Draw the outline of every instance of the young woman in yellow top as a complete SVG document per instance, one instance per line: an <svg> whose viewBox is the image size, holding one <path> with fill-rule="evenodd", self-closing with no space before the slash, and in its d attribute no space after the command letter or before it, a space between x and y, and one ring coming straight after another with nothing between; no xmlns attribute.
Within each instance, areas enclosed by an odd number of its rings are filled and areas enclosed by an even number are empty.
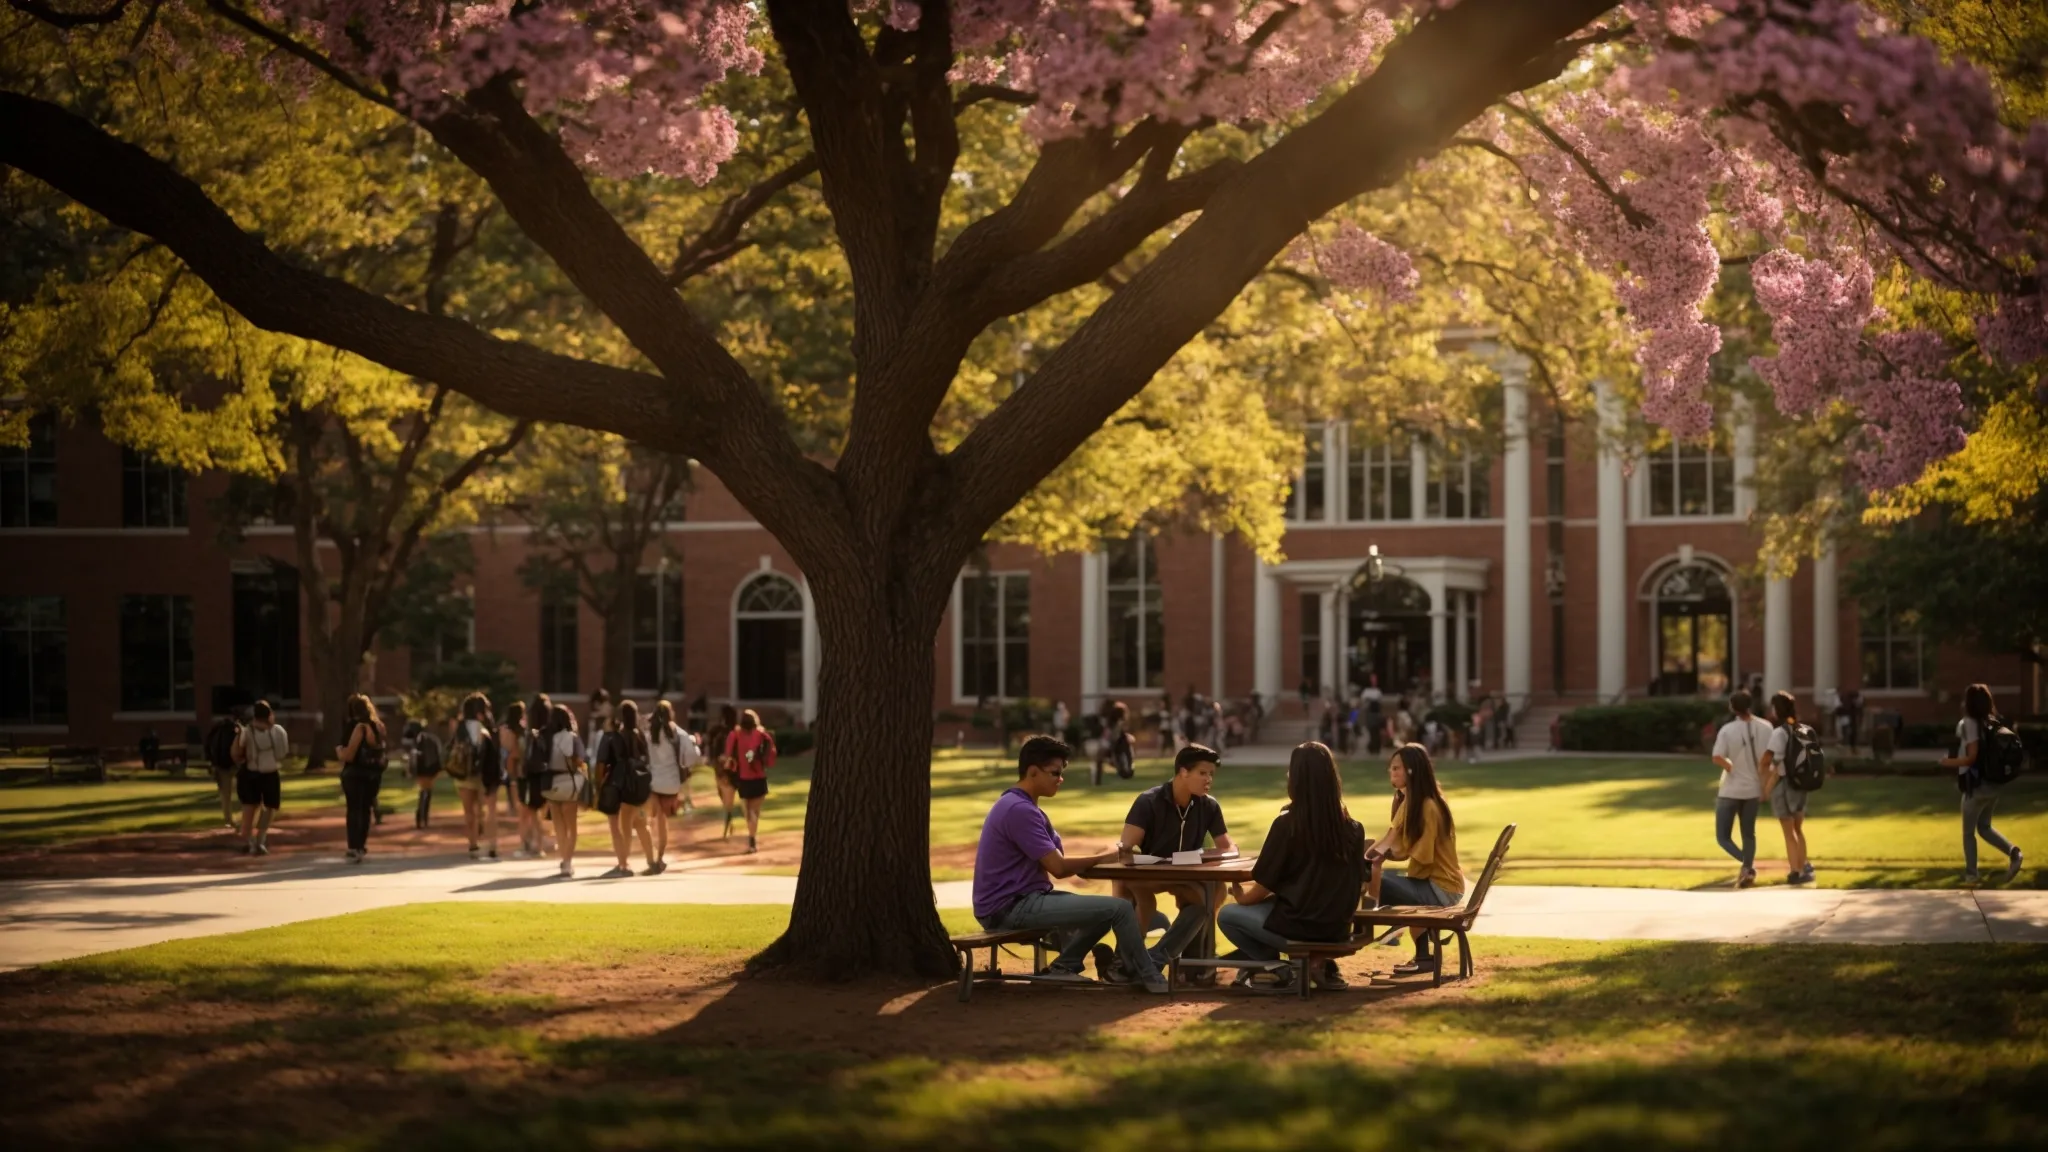
<svg viewBox="0 0 2048 1152"><path fill-rule="evenodd" d="M1375 904L1447 907L1459 903L1466 886L1458 858L1454 820L1440 788L1431 758L1424 746L1412 743L1399 747L1389 761L1389 780L1399 795L1391 825L1366 853L1373 866L1370 894ZM1397 975L1426 970L1431 945L1425 933L1415 934L1415 958L1394 968ZM1379 864L1388 859L1407 861L1407 875L1383 875Z"/></svg>

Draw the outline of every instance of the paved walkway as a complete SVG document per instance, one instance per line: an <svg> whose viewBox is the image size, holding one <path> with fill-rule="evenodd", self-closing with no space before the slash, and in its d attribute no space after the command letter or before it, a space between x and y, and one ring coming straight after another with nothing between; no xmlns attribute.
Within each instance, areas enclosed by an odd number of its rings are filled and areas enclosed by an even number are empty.
<svg viewBox="0 0 2048 1152"><path fill-rule="evenodd" d="M140 878L0 882L0 970L175 939L247 930L401 904L440 901L521 901L670 904L787 904L794 893L796 879L677 867L661 877L608 881L557 879L550 865L534 862L475 863L464 859L393 859L349 868L337 857L284 860L264 872ZM2048 891L1924 891L1764 889L1699 892L1638 889L1499 885L1491 892L1481 925L1489 934L1561 938L1862 943L2048 941ZM934 885L940 907L965 908L972 902L970 881ZM583 877L594 876L605 865L587 860L578 867Z"/></svg>

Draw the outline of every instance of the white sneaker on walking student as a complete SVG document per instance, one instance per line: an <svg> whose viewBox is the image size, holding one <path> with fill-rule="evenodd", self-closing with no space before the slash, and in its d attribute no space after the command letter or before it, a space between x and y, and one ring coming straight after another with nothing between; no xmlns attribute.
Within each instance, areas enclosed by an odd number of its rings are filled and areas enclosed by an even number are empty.
<svg viewBox="0 0 2048 1152"><path fill-rule="evenodd" d="M573 864L566 860L561 862L559 869L559 876L562 878L574 878L574 872Z"/></svg>

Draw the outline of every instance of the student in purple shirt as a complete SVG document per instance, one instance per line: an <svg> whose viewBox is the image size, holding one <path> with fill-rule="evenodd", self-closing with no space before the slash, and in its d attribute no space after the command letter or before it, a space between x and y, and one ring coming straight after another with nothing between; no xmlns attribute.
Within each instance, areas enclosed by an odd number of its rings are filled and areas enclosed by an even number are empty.
<svg viewBox="0 0 2048 1152"><path fill-rule="evenodd" d="M1075 875L1093 865L1119 858L1120 849L1089 857L1070 857L1038 803L1059 791L1071 752L1066 744L1047 735L1028 738L1020 751L1017 786L1005 791L990 811L981 832L974 875L974 911L979 922L988 930L1040 929L1072 931L1072 938L1040 978L1065 982L1091 982L1081 969L1093 945L1113 930L1122 964L1149 993L1165 993L1170 989L1147 951L1135 908L1129 901L1110 896L1089 896L1054 890L1052 879Z"/></svg>

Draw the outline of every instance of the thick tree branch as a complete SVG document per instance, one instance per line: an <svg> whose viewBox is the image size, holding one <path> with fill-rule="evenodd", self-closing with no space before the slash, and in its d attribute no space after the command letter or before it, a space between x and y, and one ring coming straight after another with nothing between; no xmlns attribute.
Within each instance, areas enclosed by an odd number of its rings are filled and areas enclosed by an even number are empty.
<svg viewBox="0 0 2048 1152"><path fill-rule="evenodd" d="M657 376L578 360L488 336L457 320L426 315L361 290L340 280L292 265L241 228L193 182L135 146L124 143L56 105L16 93L0 91L0 163L37 177L118 225L152 238L168 247L227 304L256 326L339 347L418 378L446 384L502 412L532 419L589 425L628 435L646 436L651 428L672 429L669 449L694 455L714 444L705 412L672 409L672 388Z"/></svg>
<svg viewBox="0 0 2048 1152"><path fill-rule="evenodd" d="M1554 147L1570 159L1597 189L1617 207L1631 226L1641 229L1653 229L1656 223L1635 206L1627 195L1613 187L1609 181L1583 153L1566 140L1537 113L1513 101L1504 101L1501 106L1510 114L1530 125Z"/></svg>
<svg viewBox="0 0 2048 1152"><path fill-rule="evenodd" d="M815 152L810 152L742 192L730 197L721 204L709 225L695 237L679 245L676 258L667 273L667 283L676 286L720 263L746 246L740 235L746 225L780 193L818 171L819 163Z"/></svg>

